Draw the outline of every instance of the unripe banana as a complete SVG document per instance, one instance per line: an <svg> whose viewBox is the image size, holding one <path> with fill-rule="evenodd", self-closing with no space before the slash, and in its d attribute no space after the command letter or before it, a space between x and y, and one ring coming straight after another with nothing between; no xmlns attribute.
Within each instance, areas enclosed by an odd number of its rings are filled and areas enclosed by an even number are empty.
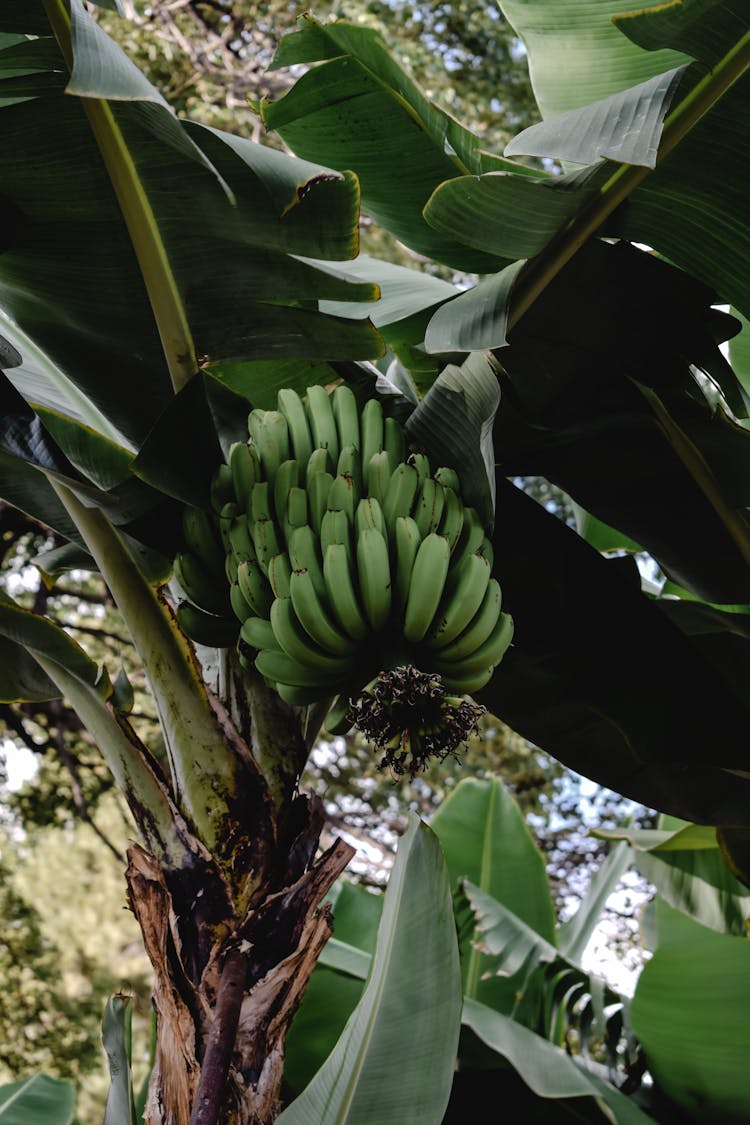
<svg viewBox="0 0 750 1125"><path fill-rule="evenodd" d="M250 517L253 522L272 519L274 514L273 509L273 497L271 485L268 481L262 481L255 484L252 490L250 510L251 512Z"/></svg>
<svg viewBox="0 0 750 1125"><path fill-rule="evenodd" d="M451 566L443 597L432 627L425 638L428 647L441 649L452 642L470 623L482 604L491 576L490 566L484 558L476 553L467 556L456 566Z"/></svg>
<svg viewBox="0 0 750 1125"><path fill-rule="evenodd" d="M318 669L308 668L293 660L283 651L266 649L261 651L255 659L255 666L262 675L276 685L282 684L304 688L320 688L320 698L331 693L331 687L340 678L340 674L326 673Z"/></svg>
<svg viewBox="0 0 750 1125"><path fill-rule="evenodd" d="M298 487L300 483L300 469L297 460L287 460L280 465L275 476L273 488L273 497L274 509L277 521L283 524L287 515L287 509L289 493L293 487Z"/></svg>
<svg viewBox="0 0 750 1125"><path fill-rule="evenodd" d="M408 463L412 464L417 470L420 482L420 486L430 475L430 464L426 455L421 453L412 453L408 459Z"/></svg>
<svg viewBox="0 0 750 1125"><path fill-rule="evenodd" d="M388 485L383 505L384 518L389 529L393 529L397 518L410 516L416 498L419 482L417 471L413 466L402 462L396 468L392 474Z"/></svg>
<svg viewBox="0 0 750 1125"><path fill-rule="evenodd" d="M229 529L229 538L232 554L238 564L243 561L256 559L256 553L248 526L247 519L244 515L239 515L232 522Z"/></svg>
<svg viewBox="0 0 750 1125"><path fill-rule="evenodd" d="M494 667L490 667L480 672L468 675L449 675L441 674L442 683L446 690L461 695L475 693L485 686L493 675Z"/></svg>
<svg viewBox="0 0 750 1125"><path fill-rule="evenodd" d="M259 564L263 574L267 576L268 563L274 555L281 553L283 546L279 541L275 521L271 519L258 519L253 525L252 535Z"/></svg>
<svg viewBox="0 0 750 1125"><path fill-rule="evenodd" d="M359 502L359 497L353 477L348 475L341 475L336 477L332 484L328 495L327 504L328 511L339 510L344 511L353 525L354 519L356 507Z"/></svg>
<svg viewBox="0 0 750 1125"><path fill-rule="evenodd" d="M434 663L437 671L449 677L457 676L462 677L480 673L488 667L493 668L499 663L512 641L514 626L513 618L508 613L501 613L490 635L484 643L472 653L456 661L446 661L442 653L437 653Z"/></svg>
<svg viewBox="0 0 750 1125"><path fill-rule="evenodd" d="M442 516L445 500L443 487L432 478L426 478L422 483L417 501L415 505L413 515L423 538L436 531L439 525Z"/></svg>
<svg viewBox="0 0 750 1125"><path fill-rule="evenodd" d="M234 486L231 468L225 464L221 464L214 473L210 487L210 494L211 506L218 515L226 503L235 502Z"/></svg>
<svg viewBox="0 0 750 1125"><path fill-rule="evenodd" d="M258 561L245 561L238 566L237 581L245 601L250 605L256 615L267 618L272 600L271 591Z"/></svg>
<svg viewBox="0 0 750 1125"><path fill-rule="evenodd" d="M290 588L290 581L292 570L288 555L279 553L271 558L268 565L268 580L275 597L284 597L289 596Z"/></svg>
<svg viewBox="0 0 750 1125"><path fill-rule="evenodd" d="M500 615L502 601L500 584L494 579L490 579L479 609L463 631L450 643L441 648L438 655L440 659L456 662L476 651L488 638L495 626Z"/></svg>
<svg viewBox="0 0 750 1125"><path fill-rule="evenodd" d="M334 415L336 422L340 448L351 446L359 449L361 444L359 412L354 394L348 386L341 384L335 388L331 396Z"/></svg>
<svg viewBox="0 0 750 1125"><path fill-rule="evenodd" d="M371 630L361 608L354 585L351 553L347 544L331 542L325 551L323 567L328 599L338 623L349 637L357 641L364 641Z"/></svg>
<svg viewBox="0 0 750 1125"><path fill-rule="evenodd" d="M322 568L322 560L320 556L320 540L309 525L294 529L290 537L288 552L293 571L307 571L319 596L325 595L325 585Z"/></svg>
<svg viewBox="0 0 750 1125"><path fill-rule="evenodd" d="M243 623L240 631L243 640L251 647L260 651L264 649L272 650L276 649L280 650L280 646L277 640L270 621L266 618L254 616L249 616Z"/></svg>
<svg viewBox="0 0 750 1125"><path fill-rule="evenodd" d="M283 388L278 392L277 399L278 409L286 418L290 442L295 460L299 463L302 475L303 484L305 469L314 447L304 404L297 392L289 388Z"/></svg>
<svg viewBox="0 0 750 1125"><path fill-rule="evenodd" d="M190 602L209 613L229 617L230 609L227 590L224 582L209 573L199 558L191 552L182 552L174 559L174 576Z"/></svg>
<svg viewBox="0 0 750 1125"><path fill-rule="evenodd" d="M355 488L359 498L362 493L363 486L362 465L360 454L358 449L354 445L349 445L341 449L336 470L337 475L347 475L352 477L355 483Z"/></svg>
<svg viewBox="0 0 750 1125"><path fill-rule="evenodd" d="M233 501L224 504L221 509L219 514L218 521L219 534L224 550L228 555L231 551L231 544L229 538L229 530L233 521L239 514L237 504Z"/></svg>
<svg viewBox="0 0 750 1125"><path fill-rule="evenodd" d="M258 453L265 478L272 483L280 465L290 458L290 447L287 420L281 412L268 410L260 412L261 417L257 418L258 411L254 410L249 417L249 430Z"/></svg>
<svg viewBox="0 0 750 1125"><path fill-rule="evenodd" d="M255 610L248 602L243 594L238 580L230 586L229 593L231 605L235 615L240 622L244 623L247 619L255 614Z"/></svg>
<svg viewBox="0 0 750 1125"><path fill-rule="evenodd" d="M190 506L183 509L182 517L184 538L189 550L198 557L212 574L223 573L225 553L219 534L217 521L211 514L198 508Z"/></svg>
<svg viewBox="0 0 750 1125"><path fill-rule="evenodd" d="M461 492L461 488L458 475L454 469L445 466L441 466L434 472L434 478L446 488L450 488L460 496Z"/></svg>
<svg viewBox="0 0 750 1125"><path fill-rule="evenodd" d="M347 718L350 708L350 700L347 694L341 693L334 700L327 714L323 724L325 731L333 735L346 735L352 727L352 722Z"/></svg>
<svg viewBox="0 0 750 1125"><path fill-rule="evenodd" d="M313 475L320 473L330 473L335 466L330 457L328 450L325 448L314 449L307 463L306 476L306 484L309 489L310 480Z"/></svg>
<svg viewBox="0 0 750 1125"><path fill-rule="evenodd" d="M335 656L325 651L315 644L300 624L290 598L275 599L271 607L270 621L277 640L282 649L292 659L308 668L341 676L351 669L351 656Z"/></svg>
<svg viewBox="0 0 750 1125"><path fill-rule="evenodd" d="M300 707L306 707L317 702L330 692L317 687L313 688L300 687L280 682L275 683L275 689L282 700L288 704Z"/></svg>
<svg viewBox="0 0 750 1125"><path fill-rule="evenodd" d="M218 616L205 612L189 602L185 601L178 605L176 615L178 624L183 633L196 643L207 647L230 648L236 643L239 625L236 620Z"/></svg>
<svg viewBox="0 0 750 1125"><path fill-rule="evenodd" d="M228 458L232 476L235 498L240 510L249 513L252 488L261 479L261 468L257 453L254 448L244 442L236 442L230 446Z"/></svg>
<svg viewBox="0 0 750 1125"><path fill-rule="evenodd" d="M238 563L237 559L232 551L230 550L225 559L225 576L230 585L237 581Z"/></svg>
<svg viewBox="0 0 750 1125"><path fill-rule="evenodd" d="M421 640L429 629L441 599L450 561L450 551L447 541L441 536L431 532L420 543L413 566L404 620L403 633L406 640L413 643Z"/></svg>
<svg viewBox="0 0 750 1125"><path fill-rule="evenodd" d="M321 556L325 559L326 551L331 544L340 544L345 546L347 553L351 558L352 527L346 513L342 510L330 510L325 513L321 524L320 537Z"/></svg>
<svg viewBox="0 0 750 1125"><path fill-rule="evenodd" d="M308 506L311 526L319 534L322 519L328 507L328 498L334 479L330 473L324 471L311 474L308 466L307 482Z"/></svg>
<svg viewBox="0 0 750 1125"><path fill-rule="evenodd" d="M304 630L313 641L326 651L334 655L351 655L354 650L354 644L351 638L342 633L332 622L328 605L322 602L316 591L309 573L305 570L293 571L290 581L290 595L295 612Z"/></svg>
<svg viewBox="0 0 750 1125"><path fill-rule="evenodd" d="M331 465L335 467L339 454L339 444L337 427L330 398L324 387L319 385L307 387L307 411L315 447L327 449L330 457Z"/></svg>
<svg viewBox="0 0 750 1125"><path fill-rule="evenodd" d="M289 492L286 505L286 512L285 527L287 542L294 528L306 525L309 517L308 506L308 498L306 490L300 487L292 487Z"/></svg>
<svg viewBox="0 0 750 1125"><path fill-rule="evenodd" d="M390 612L391 602L391 584L388 548L385 538L381 533L373 528L364 528L357 540L357 568L362 605L366 616L373 630L377 632L386 624Z"/></svg>
<svg viewBox="0 0 750 1125"><path fill-rule="evenodd" d="M388 452L382 451L373 455L365 465L364 472L368 496L378 500L382 507L384 503L391 477L391 467Z"/></svg>
<svg viewBox="0 0 750 1125"><path fill-rule="evenodd" d="M494 563L494 549L491 541L486 536L475 553L487 560L491 570Z"/></svg>
<svg viewBox="0 0 750 1125"><path fill-rule="evenodd" d="M465 507L463 527L453 553L453 565L457 566L468 554L475 553L481 545L485 537L484 527L475 509L470 507Z"/></svg>
<svg viewBox="0 0 750 1125"><path fill-rule="evenodd" d="M406 459L406 446L403 428L397 420L387 416L384 421L383 449L388 453L391 472Z"/></svg>
<svg viewBox="0 0 750 1125"><path fill-rule="evenodd" d="M366 402L361 414L360 423L361 443L360 447L363 470L366 474L366 469L374 455L382 451L383 447L384 429L382 407L378 398L372 398Z"/></svg>
<svg viewBox="0 0 750 1125"><path fill-rule="evenodd" d="M365 529L369 528L379 531L381 535L386 536L386 527L383 513L380 503L374 498L365 497L358 505L355 516L355 530L358 538Z"/></svg>
<svg viewBox="0 0 750 1125"><path fill-rule="evenodd" d="M441 535L448 541L450 549L454 550L459 540L464 520L464 506L457 492L452 487L443 485L445 503L443 513L438 530Z"/></svg>
<svg viewBox="0 0 750 1125"><path fill-rule="evenodd" d="M410 517L398 517L395 522L396 557L395 593L399 610L403 614L407 604L412 572L421 538L416 522Z"/></svg>

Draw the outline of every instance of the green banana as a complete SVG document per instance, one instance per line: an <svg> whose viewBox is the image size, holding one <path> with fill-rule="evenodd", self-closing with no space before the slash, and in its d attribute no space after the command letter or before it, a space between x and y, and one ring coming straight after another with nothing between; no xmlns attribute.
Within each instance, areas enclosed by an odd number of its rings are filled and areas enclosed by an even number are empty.
<svg viewBox="0 0 750 1125"><path fill-rule="evenodd" d="M489 564L491 569L494 562L494 549L492 543L486 536L475 553L486 559Z"/></svg>
<svg viewBox="0 0 750 1125"><path fill-rule="evenodd" d="M377 500L383 506L391 477L392 470L388 453L384 450L374 454L364 466L364 472L368 496Z"/></svg>
<svg viewBox="0 0 750 1125"><path fill-rule="evenodd" d="M237 582L244 598L258 616L267 616L270 609L272 594L258 561L246 561L239 564L237 574Z"/></svg>
<svg viewBox="0 0 750 1125"><path fill-rule="evenodd" d="M256 559L256 553L248 525L247 518L243 515L239 515L231 522L229 530L229 538L232 554L238 564L242 561Z"/></svg>
<svg viewBox="0 0 750 1125"><path fill-rule="evenodd" d="M359 412L355 396L350 387L345 384L341 384L334 389L331 396L332 406L337 427L340 448L351 446L360 449L360 429Z"/></svg>
<svg viewBox="0 0 750 1125"><path fill-rule="evenodd" d="M421 641L431 624L440 602L450 562L450 550L446 540L433 532L422 539L415 558L409 586L409 591L404 618L403 633L406 640L413 643Z"/></svg>
<svg viewBox="0 0 750 1125"><path fill-rule="evenodd" d="M289 432L286 419L280 411L261 411L253 410L249 417L249 431L258 453L265 478L272 482L280 465L290 458ZM255 418L258 413L262 414L260 418Z"/></svg>
<svg viewBox="0 0 750 1125"><path fill-rule="evenodd" d="M232 472L229 465L221 464L214 473L210 486L210 496L211 506L218 515L221 511L224 505L230 502L235 502L235 496Z"/></svg>
<svg viewBox="0 0 750 1125"><path fill-rule="evenodd" d="M443 486L432 478L428 477L422 482L418 498L415 504L413 515L423 538L436 531L440 523L445 503L445 496Z"/></svg>
<svg viewBox="0 0 750 1125"><path fill-rule="evenodd" d="M356 491L361 495L363 486L362 465L360 454L358 449L354 445L349 445L342 448L339 457L336 470L336 475L347 475L352 477L355 483Z"/></svg>
<svg viewBox="0 0 750 1125"><path fill-rule="evenodd" d="M327 507L329 511L341 510L345 512L353 525L355 510L360 498L353 477L349 475L340 475L335 478L328 494Z"/></svg>
<svg viewBox="0 0 750 1125"><path fill-rule="evenodd" d="M319 533L323 516L328 507L328 498L334 479L328 471L318 472L311 475L308 467L307 481L308 505L311 525L315 531Z"/></svg>
<svg viewBox="0 0 750 1125"><path fill-rule="evenodd" d="M230 600L233 611L237 619L242 623L254 614L255 610L248 602L243 594L238 581L230 585L229 592Z"/></svg>
<svg viewBox="0 0 750 1125"><path fill-rule="evenodd" d="M299 622L290 598L275 599L271 607L270 620L278 643L291 659L308 668L328 673L342 675L349 671L351 666L351 656L335 656L323 650L312 641Z"/></svg>
<svg viewBox="0 0 750 1125"><path fill-rule="evenodd" d="M443 648L457 638L470 623L482 604L490 580L491 570L486 560L478 554L469 554L457 565L451 565L442 600L432 625L425 638L427 645L431 648Z"/></svg>
<svg viewBox="0 0 750 1125"><path fill-rule="evenodd" d="M183 532L187 548L197 556L211 573L223 573L225 553L218 531L217 521L210 513L195 507L188 506L183 509L182 516Z"/></svg>
<svg viewBox="0 0 750 1125"><path fill-rule="evenodd" d="M496 579L489 579L481 604L472 619L452 642L441 647L438 655L440 659L455 662L471 654L485 642L494 628L500 614L502 599L500 586Z"/></svg>
<svg viewBox="0 0 750 1125"><path fill-rule="evenodd" d="M240 510L249 513L250 509L250 498L253 486L261 479L261 468L256 450L245 442L236 442L230 446L228 458L230 470L232 475L234 494Z"/></svg>
<svg viewBox="0 0 750 1125"><path fill-rule="evenodd" d="M267 481L262 481L253 486L251 497L250 513L250 517L253 522L261 520L268 520L273 518L273 498L271 484Z"/></svg>
<svg viewBox="0 0 750 1125"><path fill-rule="evenodd" d="M318 687L301 687L280 682L276 682L275 688L281 699L288 704L301 707L306 707L317 702L331 691Z"/></svg>
<svg viewBox="0 0 750 1125"><path fill-rule="evenodd" d="M370 629L361 609L352 578L352 564L351 555L348 545L341 543L331 542L325 551L323 565L326 588L329 603L338 622L348 636L357 641L365 640L369 633Z"/></svg>
<svg viewBox="0 0 750 1125"><path fill-rule="evenodd" d="M328 450L323 447L318 449L314 449L307 463L306 472L306 484L309 489L311 477L319 473L329 473L334 466L330 458Z"/></svg>
<svg viewBox="0 0 750 1125"><path fill-rule="evenodd" d="M450 677L456 675L460 677L477 674L489 667L494 668L500 661L512 641L514 626L513 618L508 613L501 613L490 635L481 646L469 655L462 658L458 661L447 661L439 654L440 659L435 658L435 669L443 675Z"/></svg>
<svg viewBox="0 0 750 1125"><path fill-rule="evenodd" d="M289 491L286 504L286 510L285 529L287 533L287 542L293 529L308 524L308 496L306 490L300 487L292 487Z"/></svg>
<svg viewBox="0 0 750 1125"><path fill-rule="evenodd" d="M231 544L229 538L229 531L232 521L238 516L238 506L233 500L224 504L220 510L218 522L219 535L226 554L231 553Z"/></svg>
<svg viewBox="0 0 750 1125"><path fill-rule="evenodd" d="M271 519L257 519L253 525L252 534L259 565L264 575L266 575L270 558L282 552L282 545L279 541L275 521Z"/></svg>
<svg viewBox="0 0 750 1125"><path fill-rule="evenodd" d="M385 417L384 422L383 448L387 452L392 472L406 457L406 445L403 428L397 420L391 417Z"/></svg>
<svg viewBox="0 0 750 1125"><path fill-rule="evenodd" d="M280 648L271 624L267 618L255 616L248 616L243 623L240 632L242 638L250 647L258 650L267 649L272 650Z"/></svg>
<svg viewBox="0 0 750 1125"><path fill-rule="evenodd" d="M446 690L461 695L474 693L484 687L490 680L494 671L494 667L488 667L482 671L467 675L450 675L440 673L443 685Z"/></svg>
<svg viewBox="0 0 750 1125"><path fill-rule="evenodd" d="M446 538L453 553L460 536L464 520L464 506L457 491L451 487L443 484L444 496L445 503L442 517L438 529L439 533Z"/></svg>
<svg viewBox="0 0 750 1125"><path fill-rule="evenodd" d="M384 427L382 407L379 399L373 398L367 401L361 413L360 422L361 443L360 448L364 474L374 454L381 452L383 448Z"/></svg>
<svg viewBox="0 0 750 1125"><path fill-rule="evenodd" d="M287 506L288 498L291 488L300 486L300 468L297 460L287 460L280 465L274 478L273 491L273 501L277 522L283 523L287 515Z"/></svg>
<svg viewBox="0 0 750 1125"><path fill-rule="evenodd" d="M205 612L189 602L183 601L177 606L176 615L178 624L183 633L196 643L207 647L230 648L236 643L238 632L238 622L233 618L221 617Z"/></svg>
<svg viewBox="0 0 750 1125"><path fill-rule="evenodd" d="M307 388L307 412L311 428L314 446L318 448L324 448L328 450L331 465L335 467L339 454L339 443L337 427L330 398L324 387L320 385L315 385Z"/></svg>
<svg viewBox="0 0 750 1125"><path fill-rule="evenodd" d="M317 593L310 574L305 570L294 570L290 580L290 597L296 614L304 630L312 640L328 653L341 656L350 655L354 652L354 644L351 638L342 633L331 621L328 607L321 599Z"/></svg>
<svg viewBox="0 0 750 1125"><path fill-rule="evenodd" d="M278 411L286 418L290 442L294 457L299 463L303 478L305 469L314 447L304 404L297 392L289 388L283 388L278 391L277 398Z"/></svg>
<svg viewBox="0 0 750 1125"><path fill-rule="evenodd" d="M385 537L386 533L386 527L382 508L377 499L366 497L361 500L357 507L355 517L355 528L357 537L361 536L364 529L369 528L377 530Z"/></svg>
<svg viewBox="0 0 750 1125"><path fill-rule="evenodd" d="M373 630L378 631L384 626L389 616L391 605L391 581L388 548L385 538L377 529L365 527L357 539L357 569L362 603L365 614Z"/></svg>
<svg viewBox="0 0 750 1125"><path fill-rule="evenodd" d="M383 512L386 524L389 529L393 529L397 518L410 516L419 485L417 470L413 466L402 462L397 465L390 478L383 503Z"/></svg>
<svg viewBox="0 0 750 1125"><path fill-rule="evenodd" d="M275 597L285 597L289 595L289 584L292 571L291 565L287 555L282 553L274 556L269 560L268 569L268 580Z"/></svg>
<svg viewBox="0 0 750 1125"><path fill-rule="evenodd" d="M461 492L460 481L458 475L454 469L444 466L437 468L434 474L434 479L445 487L453 490L460 498Z"/></svg>
<svg viewBox="0 0 750 1125"><path fill-rule="evenodd" d="M178 553L174 561L174 576L190 602L207 612L229 617L228 593L224 581L211 575L198 557L190 551Z"/></svg>
<svg viewBox="0 0 750 1125"><path fill-rule="evenodd" d="M347 694L341 693L334 700L327 714L323 724L325 731L333 735L346 735L351 729L353 724L348 718L350 707L350 699Z"/></svg>
<svg viewBox="0 0 750 1125"><path fill-rule="evenodd" d="M317 593L320 597L325 594L325 585L320 554L320 540L309 525L293 529L290 538L288 552L293 571L307 570Z"/></svg>
<svg viewBox="0 0 750 1125"><path fill-rule="evenodd" d="M406 608L414 563L421 540L419 530L416 523L410 516L397 517L395 522L396 558L395 590L398 608L402 614Z"/></svg>
<svg viewBox="0 0 750 1125"><path fill-rule="evenodd" d="M457 566L467 555L475 553L481 545L485 537L484 527L475 509L471 507L465 507L463 527L453 554L453 565Z"/></svg>
<svg viewBox="0 0 750 1125"><path fill-rule="evenodd" d="M233 552L230 550L225 559L225 576L230 585L237 581L238 562Z"/></svg>
<svg viewBox="0 0 750 1125"><path fill-rule="evenodd" d="M345 546L348 555L351 556L351 542L352 532L351 525L346 513L342 510L330 510L325 513L321 524L320 535L320 543L321 555L324 560L329 544L341 544Z"/></svg>
<svg viewBox="0 0 750 1125"><path fill-rule="evenodd" d="M318 669L308 668L291 659L287 654L278 650L266 649L259 652L255 662L256 669L266 678L276 684L283 684L301 688L321 688L320 695L332 694L328 689L340 678L340 674L326 673Z"/></svg>
<svg viewBox="0 0 750 1125"><path fill-rule="evenodd" d="M408 463L413 465L416 469L420 480L420 486L430 475L430 464L426 455L418 452L410 455L408 459Z"/></svg>

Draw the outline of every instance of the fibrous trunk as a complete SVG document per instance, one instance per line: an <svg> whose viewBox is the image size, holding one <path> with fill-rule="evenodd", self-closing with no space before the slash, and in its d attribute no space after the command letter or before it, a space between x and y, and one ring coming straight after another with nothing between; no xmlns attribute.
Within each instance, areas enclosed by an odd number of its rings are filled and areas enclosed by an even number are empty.
<svg viewBox="0 0 750 1125"><path fill-rule="evenodd" d="M255 888L250 905L239 914L233 905L230 886L218 863L197 846L194 867L177 871L165 870L138 844L130 849L127 876L131 905L138 919L155 976L154 1001L157 1012L157 1048L145 1118L147 1125L268 1125L279 1114L285 1036L323 945L331 932L330 912L319 904L352 855L352 849L340 839L319 858L315 859L323 818L318 799L295 798L296 834L280 846L276 840L276 862L263 883Z"/></svg>

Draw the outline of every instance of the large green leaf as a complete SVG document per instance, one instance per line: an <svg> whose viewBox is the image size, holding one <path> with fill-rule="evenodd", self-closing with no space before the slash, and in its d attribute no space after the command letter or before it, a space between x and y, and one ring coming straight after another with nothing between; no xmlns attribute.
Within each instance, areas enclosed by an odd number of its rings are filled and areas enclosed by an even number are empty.
<svg viewBox="0 0 750 1125"><path fill-rule="evenodd" d="M629 849L623 844L617 844L610 848L608 855L594 873L588 888L574 915L558 929L558 945L562 955L573 962L580 962L597 925L609 897L614 890L630 864L631 860Z"/></svg>
<svg viewBox="0 0 750 1125"><path fill-rule="evenodd" d="M703 824L747 825L749 772L746 732L750 720L746 696L737 696L706 659L641 593L637 572L622 569L621 560L605 560L560 521L519 490L499 478L495 533L495 571L503 591L504 605L517 623L514 640L494 678L478 696L493 713L576 771L642 803Z"/></svg>
<svg viewBox="0 0 750 1125"><path fill-rule="evenodd" d="M311 1125L398 1120L440 1125L448 1100L458 1038L461 1006L460 970L448 879L437 838L414 817L402 840L389 881L371 971L362 996L332 1054L304 1092L277 1119L284 1125Z"/></svg>
<svg viewBox="0 0 750 1125"><path fill-rule="evenodd" d="M695 1121L745 1122L750 1114L750 1099L746 1071L750 1042L750 1026L746 1017L750 1000L750 943L744 938L717 933L661 905L658 948L641 973L631 1008L633 1029L646 1050L649 1068L660 1088Z"/></svg>
<svg viewBox="0 0 750 1125"><path fill-rule="evenodd" d="M465 271L497 270L502 263L490 252L465 247L455 237L432 230L421 215L425 203L438 184L455 176L504 169L532 177L537 173L481 150L479 140L427 98L391 57L379 33L341 21L323 25L305 16L298 31L283 39L274 63L275 67L317 62L283 98L262 107L267 126L277 129L297 154L323 160L333 168L355 170L361 183L363 206L379 222L414 250Z"/></svg>
<svg viewBox="0 0 750 1125"><path fill-rule="evenodd" d="M750 919L750 892L731 873L725 864L713 827L688 825L681 821L662 817L659 830L624 829L596 832L607 839L620 839L630 844L634 862L643 876L654 885L661 896L669 905L689 915L705 926L723 933L746 936Z"/></svg>
<svg viewBox="0 0 750 1125"><path fill-rule="evenodd" d="M12 377L26 398L80 419L86 412L84 397L128 440L138 444L172 394L151 307L131 241L89 125L91 107L106 107L109 143L117 138L131 172L125 193L141 201L142 225L150 215L153 250L189 327L196 353L184 362L194 372L199 358L365 357L377 354L383 346L368 323L334 320L299 304L303 300L373 298L373 287L347 283L292 257L329 258L356 254L358 191L355 179L303 163L211 131L180 123L98 28L94 31L76 2L76 97L44 88L40 72L37 96L0 110L0 136L6 155L2 214L16 217L13 245L4 253L0 275L0 303L18 327L7 332L26 362ZM0 13L0 29L41 35L52 45L41 5L12 1ZM27 381L25 341L35 344ZM65 67L59 57L54 69L65 81ZM0 52L0 98L3 84L3 58Z"/></svg>
<svg viewBox="0 0 750 1125"><path fill-rule="evenodd" d="M44 1074L37 1074L0 1087L0 1122L4 1125L72 1125L75 1113L75 1091L71 1082L52 1078Z"/></svg>
<svg viewBox="0 0 750 1125"><path fill-rule="evenodd" d="M602 1111L602 1119L608 1119L622 1125L644 1125L652 1120L615 1087L580 1068L567 1052L505 1016L470 998L464 1002L463 1021L487 1046L508 1061L534 1093L543 1098L592 1098Z"/></svg>

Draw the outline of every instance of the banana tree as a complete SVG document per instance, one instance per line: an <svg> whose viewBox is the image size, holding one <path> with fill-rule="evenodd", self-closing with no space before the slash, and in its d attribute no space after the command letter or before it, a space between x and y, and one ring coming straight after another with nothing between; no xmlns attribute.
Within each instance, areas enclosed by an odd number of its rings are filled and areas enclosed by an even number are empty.
<svg viewBox="0 0 750 1125"><path fill-rule="evenodd" d="M98 666L60 627L6 597L0 604L3 700L66 698L95 737L142 835L129 854L128 890L155 973L158 1045L146 1113L147 1122L270 1122L280 1113L285 1033L331 929L331 909L320 906L352 852L340 839L319 856L323 809L297 786L319 725L357 722L382 745L391 770L417 769L424 752L451 753L478 713L465 690L578 770L665 811L722 827L723 846L738 869L748 822L744 678L748 579L746 394L719 347L739 323L713 307L717 297L748 313L742 250L747 233L731 139L744 111L748 49L744 7L709 1L653 8L609 28L607 3L569 7L573 34L590 17L596 34L580 74L621 76L618 91L575 82L599 102L579 110L539 94L542 106L567 112L523 144L584 168L555 177L481 150L476 139L427 101L371 32L341 22L325 27L309 19L282 43L276 65L314 64L285 97L263 110L297 155L291 156L179 119L104 33L79 0L7 0L0 15L0 135L5 155L0 270L2 405L0 495L55 530L64 546L46 568L84 565L101 573L132 635L153 692L166 752L138 738L128 683ZM367 500L385 499L384 471L401 467L398 496L416 478L425 509L392 507L389 528L401 520L402 555L385 555L374 503L357 533L357 580L367 620L345 677L336 619L313 613L310 629L294 632L315 573L290 507L300 484L282 475L279 447L265 445L271 426L302 402L313 441L303 465L311 478L314 455L342 437L347 402L365 431L381 433L365 462L362 448L342 479L365 469ZM580 526L607 549L637 542L663 565L676 596L650 601L626 560L608 560L513 487L509 477L543 472L566 487L588 517ZM470 291L356 256L360 199L369 212L418 253L485 277ZM419 979L423 997L455 977L456 939L437 852L415 830L407 847L433 876L434 915L420 914L436 943ZM345 1046L308 1104L339 1106L329 1120L365 1120L373 1099L348 1103ZM198 535L220 559L215 583L193 582L187 560ZM533 65L547 4L518 6ZM270 578L270 531L289 537L288 574ZM455 649L479 613L490 625L457 672ZM449 489L463 496L461 531L438 535ZM557 66L558 29L541 36L537 75ZM390 922L415 941L397 878ZM267 504L279 479L284 518L272 530ZM442 1081L428 1119L440 1122L450 1087ZM319 388L344 387L340 419ZM394 964L384 957L371 986L379 996ZM517 621L514 643L493 675L511 632L498 598ZM261 585L255 589L251 561L268 549ZM361 1047L370 1025L349 1027L347 1041ZM306 513L317 509L318 485L307 487ZM199 616L175 605L180 585ZM476 581L450 563L456 547ZM315 643L313 683L302 656ZM712 187L693 182L710 162ZM351 605L337 621L359 627ZM646 241L667 260L630 245Z"/></svg>

